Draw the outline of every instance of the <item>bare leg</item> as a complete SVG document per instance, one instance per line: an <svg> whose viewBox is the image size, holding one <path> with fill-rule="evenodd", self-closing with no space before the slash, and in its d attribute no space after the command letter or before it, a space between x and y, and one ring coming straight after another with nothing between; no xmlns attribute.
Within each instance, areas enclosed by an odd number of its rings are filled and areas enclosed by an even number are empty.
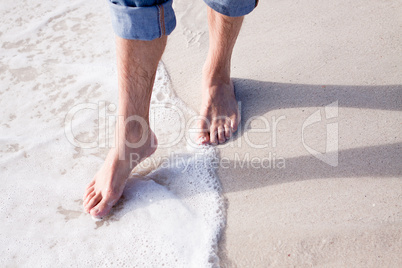
<svg viewBox="0 0 402 268"><path fill-rule="evenodd" d="M162 37L151 41L129 40L117 37L116 41L117 49L118 84L119 92L119 96L118 115L121 117L116 126L117 133L116 138L116 148L110 149L104 164L94 177L92 181L88 186L84 198L84 209L93 216L100 217L107 215L112 207L120 198L124 189L126 181L132 169L140 162L149 156L156 150L157 142L154 133L150 130L148 121L150 100L156 71L158 63L163 53L166 44L167 36ZM129 120L133 116L137 116L143 119L142 125L138 120ZM130 155L137 160L136 162L130 164Z"/></svg>
<svg viewBox="0 0 402 268"><path fill-rule="evenodd" d="M243 17L228 17L217 12L208 7L209 41L209 52L203 69L202 100L200 115L207 119L199 121L199 128L203 130L199 133L198 142L201 144L214 144L223 143L230 138L231 134L236 131L240 118L237 104L234 93L234 87L230 77L231 57L233 49L243 21Z"/></svg>

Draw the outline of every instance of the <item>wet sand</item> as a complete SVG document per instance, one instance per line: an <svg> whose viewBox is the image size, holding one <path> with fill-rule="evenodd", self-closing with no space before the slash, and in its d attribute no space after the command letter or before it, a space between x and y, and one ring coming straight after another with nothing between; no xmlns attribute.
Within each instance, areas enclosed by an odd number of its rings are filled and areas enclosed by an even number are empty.
<svg viewBox="0 0 402 268"><path fill-rule="evenodd" d="M332 3L325 1L260 1L258 8L246 18L234 51L232 70L237 96L242 108L242 128L228 145L220 146L221 166L218 171L227 204L227 225L220 243L220 255L223 267L281 267L285 266L366 267L398 267L402 265L402 229L401 134L402 78L401 74L402 54L400 24L401 3L394 1L339 1ZM196 111L200 104L200 87L201 71L208 47L208 35L205 17L206 13L202 5L179 0L175 4L179 24L170 38L163 58L178 96ZM316 158L318 152L325 153L326 146L338 148L331 153L339 158L332 166ZM321 120L309 125L305 122L318 111ZM332 103L338 107L332 115L324 108ZM326 138L335 132L336 139ZM311 149L317 152L314 156Z"/></svg>

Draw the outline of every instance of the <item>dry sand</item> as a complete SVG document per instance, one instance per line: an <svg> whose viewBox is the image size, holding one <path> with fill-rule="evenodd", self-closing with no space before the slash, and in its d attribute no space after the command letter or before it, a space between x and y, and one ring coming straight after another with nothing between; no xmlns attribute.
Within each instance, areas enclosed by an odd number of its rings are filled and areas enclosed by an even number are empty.
<svg viewBox="0 0 402 268"><path fill-rule="evenodd" d="M401 155L402 62L401 1L317 1L271 1L261 1L257 9L246 18L233 55L232 70L237 96L242 108L242 129L230 143L220 148L221 159L226 160L218 170L227 202L227 226L220 244L220 254L223 267L281 267L285 266L366 267L402 267L402 170ZM192 1L176 0L175 7L178 19L178 26L170 38L163 58L178 96L195 109L199 108L201 70L208 48L208 38L205 7ZM334 167L321 161L307 151L306 146L325 153L328 124L338 129L338 165ZM303 146L302 135L303 123L319 109L323 120L305 128ZM325 120L324 107L338 101L338 115ZM259 168L258 161L270 155L278 161L270 167ZM270 129L256 133L255 128L264 128L268 122ZM258 116L249 126L245 123L254 116ZM273 124L281 118L274 131ZM266 144L266 148L254 148Z"/></svg>

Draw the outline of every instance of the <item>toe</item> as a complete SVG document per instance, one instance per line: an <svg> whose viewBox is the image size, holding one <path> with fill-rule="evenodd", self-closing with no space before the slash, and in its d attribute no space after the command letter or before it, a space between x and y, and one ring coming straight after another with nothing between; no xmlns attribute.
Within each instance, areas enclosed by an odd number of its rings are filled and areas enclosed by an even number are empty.
<svg viewBox="0 0 402 268"><path fill-rule="evenodd" d="M96 194L95 190L94 192L93 190L91 193L87 195L83 202L83 206L86 207L88 203Z"/></svg>
<svg viewBox="0 0 402 268"><path fill-rule="evenodd" d="M95 217L99 218L104 216L108 214L112 206L110 202L109 204L105 198L94 207L90 210L90 214Z"/></svg>
<svg viewBox="0 0 402 268"><path fill-rule="evenodd" d="M95 182L95 180L92 181L88 184L86 189L88 190L90 188L94 186Z"/></svg>
<svg viewBox="0 0 402 268"><path fill-rule="evenodd" d="M101 201L102 197L101 199L101 194L97 194L95 195L90 199L85 207L85 210L88 212L90 212L92 208L98 204Z"/></svg>
<svg viewBox="0 0 402 268"><path fill-rule="evenodd" d="M202 132L204 133L200 133L197 139L197 144L201 145L206 144L208 144L210 140L209 135L207 132Z"/></svg>
<svg viewBox="0 0 402 268"><path fill-rule="evenodd" d="M93 186L91 187L86 189L86 191L83 197L83 201L84 200L94 191L94 187Z"/></svg>
<svg viewBox="0 0 402 268"><path fill-rule="evenodd" d="M231 127L228 125L224 125L225 138L227 139L227 140L231 138Z"/></svg>
<svg viewBox="0 0 402 268"><path fill-rule="evenodd" d="M212 127L210 130L210 143L214 145L217 145L218 143L218 132L216 127Z"/></svg>
<svg viewBox="0 0 402 268"><path fill-rule="evenodd" d="M232 133L236 132L238 128L238 121L237 117L233 116L232 118L231 116L231 122L230 124Z"/></svg>
<svg viewBox="0 0 402 268"><path fill-rule="evenodd" d="M218 127L217 133L218 137L218 140L220 144L224 143L226 141L225 134L225 130L223 126L219 126L221 127Z"/></svg>
<svg viewBox="0 0 402 268"><path fill-rule="evenodd" d="M197 128L198 128L199 133L196 142L201 145L202 144L207 144L210 142L210 138L208 132L208 128L207 119L203 119L199 120Z"/></svg>

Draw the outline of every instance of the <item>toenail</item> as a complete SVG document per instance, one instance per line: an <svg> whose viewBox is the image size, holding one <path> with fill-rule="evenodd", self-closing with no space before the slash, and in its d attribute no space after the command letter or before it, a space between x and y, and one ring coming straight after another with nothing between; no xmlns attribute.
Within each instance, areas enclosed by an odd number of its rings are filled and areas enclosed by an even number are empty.
<svg viewBox="0 0 402 268"><path fill-rule="evenodd" d="M204 142L206 139L205 137L200 137L197 142L200 143Z"/></svg>

